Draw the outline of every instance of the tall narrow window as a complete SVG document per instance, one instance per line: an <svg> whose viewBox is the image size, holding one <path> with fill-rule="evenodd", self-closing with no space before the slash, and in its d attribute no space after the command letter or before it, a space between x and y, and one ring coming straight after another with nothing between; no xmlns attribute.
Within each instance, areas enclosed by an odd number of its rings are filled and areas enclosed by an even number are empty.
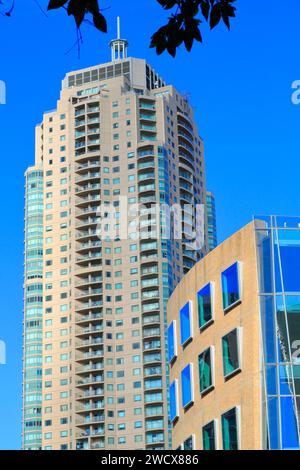
<svg viewBox="0 0 300 470"><path fill-rule="evenodd" d="M238 433L238 422L237 409L233 408L227 412L222 415L222 434L223 450L239 450Z"/></svg>
<svg viewBox="0 0 300 470"><path fill-rule="evenodd" d="M238 261L224 271L221 276L222 280L223 305L224 310L228 309L241 300L240 291L240 267Z"/></svg>
<svg viewBox="0 0 300 470"><path fill-rule="evenodd" d="M215 421L211 421L211 422L205 425L202 429L202 442L203 450L215 450L217 449L216 442L216 423Z"/></svg>
<svg viewBox="0 0 300 470"><path fill-rule="evenodd" d="M227 378L236 372L240 370L241 366L240 361L240 352L239 354L240 347L239 343L241 334L239 329L236 329L225 335L222 339L223 366L224 377Z"/></svg>
<svg viewBox="0 0 300 470"><path fill-rule="evenodd" d="M177 355L177 347L176 328L176 323L174 319L170 324L168 328L168 358L169 362L172 362Z"/></svg>
<svg viewBox="0 0 300 470"><path fill-rule="evenodd" d="M199 328L203 328L213 321L213 307L212 294L213 288L211 284L209 283L199 291L197 295L198 303L198 316Z"/></svg>
<svg viewBox="0 0 300 470"><path fill-rule="evenodd" d="M170 421L172 422L179 416L178 409L178 382L179 381L175 380L171 383L170 388Z"/></svg>
<svg viewBox="0 0 300 470"><path fill-rule="evenodd" d="M199 366L200 389L201 394L207 392L213 388L213 352L212 348L207 348L204 352L200 354L198 358Z"/></svg>
<svg viewBox="0 0 300 470"><path fill-rule="evenodd" d="M180 327L181 345L185 345L192 337L192 303L193 302L189 301L180 309Z"/></svg>
<svg viewBox="0 0 300 470"><path fill-rule="evenodd" d="M182 399L182 403L183 409L187 407L192 403L194 399L193 380L193 366L190 362L181 372L181 385Z"/></svg>

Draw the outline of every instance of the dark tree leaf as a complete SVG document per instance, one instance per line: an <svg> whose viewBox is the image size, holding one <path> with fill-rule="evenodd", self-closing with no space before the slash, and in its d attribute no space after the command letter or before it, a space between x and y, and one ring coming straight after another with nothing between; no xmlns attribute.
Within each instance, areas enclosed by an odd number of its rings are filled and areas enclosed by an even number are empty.
<svg viewBox="0 0 300 470"><path fill-rule="evenodd" d="M179 3L177 0L157 0L160 5L165 9L170 9L174 7L175 5Z"/></svg>
<svg viewBox="0 0 300 470"><path fill-rule="evenodd" d="M207 21L209 17L210 5L208 0L203 0L201 3L201 11L203 16Z"/></svg>
<svg viewBox="0 0 300 470"><path fill-rule="evenodd" d="M68 0L50 0L48 6L47 10L55 9L59 8L63 6L67 3Z"/></svg>
<svg viewBox="0 0 300 470"><path fill-rule="evenodd" d="M220 22L221 18L221 10L220 3L216 4L212 7L212 8L210 16L210 28L212 29Z"/></svg>
<svg viewBox="0 0 300 470"><path fill-rule="evenodd" d="M107 31L107 23L105 18L100 12L93 14L93 20L94 24L98 30L99 30L106 33Z"/></svg>

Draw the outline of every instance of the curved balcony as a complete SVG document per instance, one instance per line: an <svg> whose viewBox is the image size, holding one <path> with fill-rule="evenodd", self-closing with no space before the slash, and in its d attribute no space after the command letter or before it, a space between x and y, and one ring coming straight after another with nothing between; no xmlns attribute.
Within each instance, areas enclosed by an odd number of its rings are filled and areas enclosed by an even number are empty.
<svg viewBox="0 0 300 470"><path fill-rule="evenodd" d="M83 220L89 216L92 217L96 215L99 209L99 205L89 205L89 206L81 208L81 209L76 211L75 216L77 220Z"/></svg>
<svg viewBox="0 0 300 470"><path fill-rule="evenodd" d="M75 171L77 174L81 174L83 175L90 170L94 170L100 168L100 166L101 164L99 159L96 159L92 160L88 160L88 161L77 165Z"/></svg>
<svg viewBox="0 0 300 470"><path fill-rule="evenodd" d="M91 184L86 184L82 186L77 186L75 190L76 195L80 195L84 196L90 194L99 193L100 189L101 191L101 187L100 183L89 183Z"/></svg>
<svg viewBox="0 0 300 470"><path fill-rule="evenodd" d="M85 229L93 227L94 229L101 221L101 217L87 217L81 220L80 220L76 226L76 229Z"/></svg>
<svg viewBox="0 0 300 470"><path fill-rule="evenodd" d="M98 309L103 306L103 302L101 301L92 301L88 302L88 301L86 302L81 302L80 305L77 305L76 312L78 313L91 312L91 313L96 309Z"/></svg>
<svg viewBox="0 0 300 470"><path fill-rule="evenodd" d="M83 364L90 361L95 360L99 360L97 359L102 358L103 360L104 355L103 346L101 349L93 350L84 353L81 351L80 350L81 354L77 353L76 359L75 359L77 363Z"/></svg>
<svg viewBox="0 0 300 470"><path fill-rule="evenodd" d="M101 174L99 171L95 172L91 171L89 171L80 177L76 178L75 182L76 182L77 185L82 185L80 184L87 185L85 184L90 183L92 184L101 178Z"/></svg>
<svg viewBox="0 0 300 470"><path fill-rule="evenodd" d="M194 202L193 193L188 191L185 189L180 188L180 200L185 203L189 204L193 204Z"/></svg>
<svg viewBox="0 0 300 470"><path fill-rule="evenodd" d="M98 321L103 319L103 315L102 311L92 312L91 312L87 314L84 311L85 314L80 315L80 314L77 310L76 313L78 314L76 317L76 324L84 327L87 323L90 326L89 324L93 325L98 323L100 322Z"/></svg>
<svg viewBox="0 0 300 470"><path fill-rule="evenodd" d="M160 325L161 322L159 313L155 313L147 312L147 313L143 315L143 323L142 321L143 327L157 326Z"/></svg>
<svg viewBox="0 0 300 470"><path fill-rule="evenodd" d="M92 158L100 158L100 154L99 150L94 150L88 149L87 151L84 149L77 149L75 152L76 162L79 163L85 163L91 159Z"/></svg>
<svg viewBox="0 0 300 470"><path fill-rule="evenodd" d="M153 338L160 338L161 336L161 332L159 327L155 328L144 328L143 331L143 337L144 339Z"/></svg>
<svg viewBox="0 0 300 470"><path fill-rule="evenodd" d="M78 289L86 289L87 287L91 287L91 288L96 285L102 284L103 280L103 279L102 275L97 275L91 276L87 275L80 278L81 277L77 276L77 282L75 283L75 287Z"/></svg>
<svg viewBox="0 0 300 470"><path fill-rule="evenodd" d="M152 156L148 156L148 158L138 163L137 167L138 173L138 175L143 174L141 173L146 171L146 172L150 170L155 174L154 169L155 171L155 164L154 160Z"/></svg>
<svg viewBox="0 0 300 470"><path fill-rule="evenodd" d="M80 338L84 338L86 339L91 336L96 335L103 332L103 326L102 321L100 324L84 327L79 327L77 324L77 329L75 335L76 337Z"/></svg>
<svg viewBox="0 0 300 470"><path fill-rule="evenodd" d="M101 288L91 288L84 291L82 291L75 295L75 300L83 301L86 300L90 299L92 300L103 295L103 289Z"/></svg>
<svg viewBox="0 0 300 470"><path fill-rule="evenodd" d="M141 269L141 276L143 279L148 278L152 276L154 275L152 274L158 274L159 272L158 266L157 264L153 264L153 265L142 266Z"/></svg>
<svg viewBox="0 0 300 470"><path fill-rule="evenodd" d="M97 241L90 241L84 242L77 246L76 251L79 254L85 254L83 253L98 251L99 253L99 250L102 246L102 242L99 240L95 240Z"/></svg>
<svg viewBox="0 0 300 470"><path fill-rule="evenodd" d="M86 254L76 258L76 263L77 265L82 267L85 266L95 266L96 263L98 266L102 266L102 253L100 252L90 252Z"/></svg>
<svg viewBox="0 0 300 470"><path fill-rule="evenodd" d="M95 376L82 378L76 380L76 386L79 388L84 389L93 385L96 383L101 383L101 385L104 381L104 375L97 375Z"/></svg>
<svg viewBox="0 0 300 470"><path fill-rule="evenodd" d="M162 367L160 366L146 366L144 369L144 377L150 377L148 378L155 377L161 377L163 376ZM162 413L163 415L163 410ZM149 414L148 416L150 416ZM153 416L152 414L151 416Z"/></svg>
<svg viewBox="0 0 300 470"><path fill-rule="evenodd" d="M86 207L92 203L98 202L100 205L101 201L101 195L99 194L93 194L95 195L87 196L82 196L84 197L77 196L77 200L75 202L75 206L78 208Z"/></svg>
<svg viewBox="0 0 300 470"><path fill-rule="evenodd" d="M184 117L184 118L179 115L177 117L177 123L179 128L189 133L190 137L192 137L193 139L194 134L194 130L192 125L189 120Z"/></svg>
<svg viewBox="0 0 300 470"><path fill-rule="evenodd" d="M89 353L93 354L93 349L91 352L90 349L91 348L102 346L103 346L104 343L103 336L101 333L101 336L84 339L83 339L76 344L75 346L76 350L78 350L83 351L88 350Z"/></svg>
<svg viewBox="0 0 300 470"><path fill-rule="evenodd" d="M83 228L82 230L78 230L76 238L76 241L79 242L83 243L84 242L94 240L99 240L100 232L96 228L90 229L85 229Z"/></svg>
<svg viewBox="0 0 300 470"><path fill-rule="evenodd" d="M191 146L194 150L194 139L192 135L191 137L191 134L185 130L178 128L178 136L184 140L188 146Z"/></svg>

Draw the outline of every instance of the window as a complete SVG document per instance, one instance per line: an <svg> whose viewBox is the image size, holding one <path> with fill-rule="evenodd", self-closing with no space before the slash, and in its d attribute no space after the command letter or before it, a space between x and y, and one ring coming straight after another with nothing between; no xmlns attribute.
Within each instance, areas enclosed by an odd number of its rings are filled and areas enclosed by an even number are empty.
<svg viewBox="0 0 300 470"><path fill-rule="evenodd" d="M237 262L231 266L224 271L221 276L222 280L223 306L225 311L240 301L240 273L239 263Z"/></svg>
<svg viewBox="0 0 300 470"><path fill-rule="evenodd" d="M217 450L216 439L216 421L214 420L207 424L202 428L202 442L203 450Z"/></svg>
<svg viewBox="0 0 300 470"><path fill-rule="evenodd" d="M236 329L225 335L222 339L223 366L224 377L228 379L231 375L240 370L240 350L239 352L240 330Z"/></svg>
<svg viewBox="0 0 300 470"><path fill-rule="evenodd" d="M184 441L183 446L183 450L193 450L195 446L194 445L194 435L191 436Z"/></svg>
<svg viewBox="0 0 300 470"><path fill-rule="evenodd" d="M197 293L198 305L198 317L199 329L209 325L213 319L213 303L212 299L213 291L213 287L211 282L204 287Z"/></svg>
<svg viewBox="0 0 300 470"><path fill-rule="evenodd" d="M189 301L181 308L180 313L180 327L181 341L181 345L185 345L192 337L192 303L193 302Z"/></svg>
<svg viewBox="0 0 300 470"><path fill-rule="evenodd" d="M239 450L238 427L238 417L237 408L233 408L222 415L222 434L223 450Z"/></svg>
<svg viewBox="0 0 300 470"><path fill-rule="evenodd" d="M177 350L176 331L176 323L174 319L169 326L168 331L168 358L169 362L173 361L173 360L177 355Z"/></svg>
<svg viewBox="0 0 300 470"><path fill-rule="evenodd" d="M172 422L179 416L178 405L178 382L179 381L175 380L171 383L170 388L170 421Z"/></svg>
<svg viewBox="0 0 300 470"><path fill-rule="evenodd" d="M204 352L200 354L198 358L199 368L200 391L200 393L204 393L208 391L213 388L213 349L208 347Z"/></svg>
<svg viewBox="0 0 300 470"><path fill-rule="evenodd" d="M193 401L194 397L193 384L193 367L192 363L189 363L181 372L181 384L182 404L183 408L185 408L189 406Z"/></svg>

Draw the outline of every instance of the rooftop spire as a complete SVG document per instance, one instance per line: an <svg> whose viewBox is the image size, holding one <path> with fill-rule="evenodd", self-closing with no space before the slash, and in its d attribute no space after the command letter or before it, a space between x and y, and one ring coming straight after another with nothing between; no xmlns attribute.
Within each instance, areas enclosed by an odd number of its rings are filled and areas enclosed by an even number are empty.
<svg viewBox="0 0 300 470"><path fill-rule="evenodd" d="M128 44L127 40L123 39L121 39L120 32L120 18L118 15L117 20L117 39L111 40L110 43L112 58L113 62L127 58L127 54Z"/></svg>

